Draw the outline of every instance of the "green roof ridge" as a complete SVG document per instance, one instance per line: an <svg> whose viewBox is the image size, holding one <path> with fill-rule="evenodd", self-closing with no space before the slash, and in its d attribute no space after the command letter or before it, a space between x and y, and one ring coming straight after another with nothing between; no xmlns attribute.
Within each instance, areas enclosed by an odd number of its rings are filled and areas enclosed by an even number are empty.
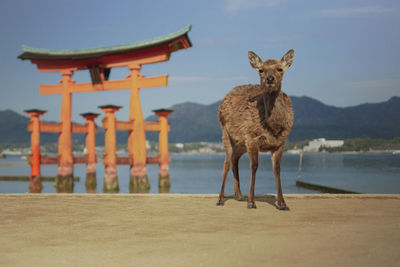
<svg viewBox="0 0 400 267"><path fill-rule="evenodd" d="M163 36L152 38L147 40L130 43L120 45L108 46L97 47L93 48L73 49L51 49L35 48L24 45L22 45L23 51L29 53L41 54L52 55L75 55L80 54L80 55L96 53L118 51L130 49L136 49L149 46L154 45L176 39L186 34L190 31L192 26L190 25L180 30Z"/></svg>

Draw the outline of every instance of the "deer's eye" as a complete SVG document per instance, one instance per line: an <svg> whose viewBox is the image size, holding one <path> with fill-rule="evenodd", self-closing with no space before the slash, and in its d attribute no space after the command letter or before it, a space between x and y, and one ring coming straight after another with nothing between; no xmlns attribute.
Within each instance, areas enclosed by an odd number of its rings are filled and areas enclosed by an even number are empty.
<svg viewBox="0 0 400 267"><path fill-rule="evenodd" d="M278 68L278 71L281 72L284 70L282 68Z"/></svg>
<svg viewBox="0 0 400 267"><path fill-rule="evenodd" d="M259 73L263 73L264 72L261 68L259 71Z"/></svg>

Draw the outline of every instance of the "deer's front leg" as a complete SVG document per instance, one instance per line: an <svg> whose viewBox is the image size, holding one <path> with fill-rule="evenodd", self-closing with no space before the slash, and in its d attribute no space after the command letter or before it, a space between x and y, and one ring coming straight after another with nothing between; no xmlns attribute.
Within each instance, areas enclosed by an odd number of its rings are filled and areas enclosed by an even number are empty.
<svg viewBox="0 0 400 267"><path fill-rule="evenodd" d="M249 194L248 199L248 203L247 207L250 208L256 208L256 205L254 199L254 194L255 184L256 174L258 167L258 150L252 150L254 151L249 151L250 162L251 172L251 180Z"/></svg>
<svg viewBox="0 0 400 267"><path fill-rule="evenodd" d="M276 208L280 210L286 210L290 209L287 206L283 197L281 184L280 175L280 165L284 149L284 145L282 145L282 146L275 151L274 151L272 155L272 159L273 169L276 181L277 189L277 201Z"/></svg>

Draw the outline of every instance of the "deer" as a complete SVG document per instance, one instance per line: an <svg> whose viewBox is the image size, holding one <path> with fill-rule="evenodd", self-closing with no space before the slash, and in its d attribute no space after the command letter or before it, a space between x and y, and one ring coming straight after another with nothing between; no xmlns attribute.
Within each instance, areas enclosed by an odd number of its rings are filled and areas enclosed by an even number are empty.
<svg viewBox="0 0 400 267"><path fill-rule="evenodd" d="M263 62L256 53L249 51L248 56L250 64L260 75L260 84L248 84L235 87L226 95L219 106L218 117L222 132L222 139L225 150L225 159L222 174L222 184L217 206L223 206L225 202L224 197L225 185L231 163L234 180L235 200L245 201L240 189L239 174L239 160L243 154L248 153L250 161L251 177L247 206L250 209L256 208L254 197L255 182L260 152L271 152L271 160L277 188L277 200L274 206L280 210L289 210L283 196L280 175L280 165L286 141L292 127L294 118L291 100L281 89L284 72L292 65L295 50L291 49L283 56L281 60L269 59Z"/></svg>

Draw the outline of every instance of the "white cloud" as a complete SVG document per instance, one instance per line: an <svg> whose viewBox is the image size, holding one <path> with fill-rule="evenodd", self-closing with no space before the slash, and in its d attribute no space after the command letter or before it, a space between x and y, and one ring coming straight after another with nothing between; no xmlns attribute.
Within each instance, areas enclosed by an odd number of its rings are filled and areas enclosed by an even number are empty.
<svg viewBox="0 0 400 267"><path fill-rule="evenodd" d="M321 10L319 11L319 15L325 17L342 17L358 15L365 15L382 14L386 14L394 12L398 10L395 8L391 8L379 6L364 6L366 7L345 8L327 9Z"/></svg>
<svg viewBox="0 0 400 267"><path fill-rule="evenodd" d="M276 6L287 0L226 0L225 3L225 10L228 12L236 12L243 9L263 8Z"/></svg>
<svg viewBox="0 0 400 267"><path fill-rule="evenodd" d="M375 80L365 81L355 82L351 84L351 87L354 88L374 88L378 89L389 88L396 88L400 89L400 79L388 79L386 80Z"/></svg>

